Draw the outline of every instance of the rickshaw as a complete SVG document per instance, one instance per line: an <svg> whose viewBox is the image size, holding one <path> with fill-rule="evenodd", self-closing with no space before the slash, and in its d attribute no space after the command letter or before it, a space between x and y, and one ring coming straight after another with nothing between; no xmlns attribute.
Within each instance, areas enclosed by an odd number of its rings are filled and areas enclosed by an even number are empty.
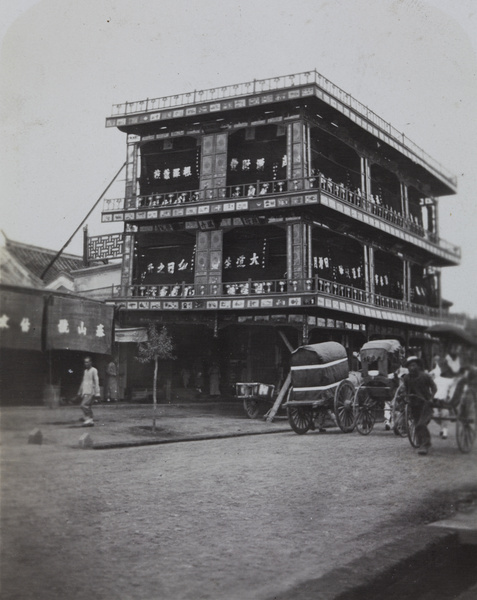
<svg viewBox="0 0 477 600"><path fill-rule="evenodd" d="M435 400L432 408L447 409L448 413L444 420L456 423L456 439L459 450L463 453L469 453L472 449L476 435L476 395L475 388L477 375L473 369L468 369L465 374L457 378L454 392L451 398L447 401ZM410 397L405 397L405 418L407 435L412 447L417 448L418 444L415 431L415 424L410 405ZM432 420L439 421L441 417L433 416Z"/></svg>
<svg viewBox="0 0 477 600"><path fill-rule="evenodd" d="M399 341L394 339L373 340L364 344L359 353L359 359L361 363L361 381L354 393L354 409L356 417L356 430L363 435L369 435L374 427L378 410L384 409L387 402L391 416L391 423L395 434L402 437L406 436L405 406L398 391L402 383L397 373L404 357L404 350Z"/></svg>
<svg viewBox="0 0 477 600"><path fill-rule="evenodd" d="M477 387L477 369L473 367L467 367L462 374L456 377L452 389L451 396L444 400L434 400L433 409L447 409L448 413L444 420L456 423L456 439L459 450L463 453L469 453L472 449L476 437ZM477 344L476 340L464 329L452 324L443 323L434 325L428 328L427 332L445 342L449 343L454 342L469 348L475 348ZM415 432L415 425L409 405L409 398L404 398L405 404L405 419L407 435L412 446L417 447L417 442ZM444 417L433 414L433 420L438 422Z"/></svg>
<svg viewBox="0 0 477 600"><path fill-rule="evenodd" d="M348 433L353 431L355 424L355 418L353 410L354 386L352 382L348 380L349 370L347 354L345 348L337 342L325 342L300 347L291 353L291 385L285 405L291 428L298 434L305 434L308 430L317 428L322 429L327 415L330 414L342 431Z"/></svg>

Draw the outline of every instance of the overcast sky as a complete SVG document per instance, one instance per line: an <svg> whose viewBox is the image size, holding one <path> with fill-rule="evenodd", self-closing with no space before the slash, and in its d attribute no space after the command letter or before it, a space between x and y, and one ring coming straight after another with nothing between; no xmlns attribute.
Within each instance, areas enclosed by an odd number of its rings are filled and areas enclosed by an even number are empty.
<svg viewBox="0 0 477 600"><path fill-rule="evenodd" d="M0 6L2 44L0 58L0 138L3 144L0 162L2 189L1 227L11 239L57 249L66 242L125 159L125 135L104 125L113 104L315 69L380 115L458 176L458 195L440 199L440 236L463 247L462 266L443 270L443 297L454 302L454 309L477 315L477 287L475 280L477 245L477 215L474 202L477 188L477 0L234 0L3 0ZM119 230L120 225L101 225L99 208L88 221L91 236ZM66 251L82 252L81 234L77 235ZM119 198L125 191L120 181L111 192Z"/></svg>

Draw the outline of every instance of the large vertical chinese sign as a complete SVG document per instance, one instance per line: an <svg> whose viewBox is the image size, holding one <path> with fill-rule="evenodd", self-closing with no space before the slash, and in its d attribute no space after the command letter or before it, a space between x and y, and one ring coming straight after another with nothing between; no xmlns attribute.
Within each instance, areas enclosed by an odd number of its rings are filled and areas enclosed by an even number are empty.
<svg viewBox="0 0 477 600"><path fill-rule="evenodd" d="M0 347L3 348L25 350L42 350L42 327L44 303L43 295L3 289L0 292Z"/></svg>
<svg viewBox="0 0 477 600"><path fill-rule="evenodd" d="M59 349L76 350L94 353L111 354L113 319L114 307L83 299L51 296L47 301L46 313L46 349Z"/></svg>

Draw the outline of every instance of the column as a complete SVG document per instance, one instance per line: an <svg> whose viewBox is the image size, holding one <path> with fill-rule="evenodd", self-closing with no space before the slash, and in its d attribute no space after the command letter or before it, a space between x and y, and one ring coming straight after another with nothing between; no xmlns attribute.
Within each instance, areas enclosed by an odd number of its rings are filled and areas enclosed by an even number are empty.
<svg viewBox="0 0 477 600"><path fill-rule="evenodd" d="M141 138L136 135L129 134L127 137L127 149L125 183L125 208L136 208L136 192L138 161L138 145ZM124 296L128 295L132 280L134 257L134 233L126 222L125 227L121 275L121 295Z"/></svg>
<svg viewBox="0 0 477 600"><path fill-rule="evenodd" d="M375 285L374 276L375 272L374 265L374 248L370 246L365 245L363 246L364 260L365 282L366 295L368 303L374 303Z"/></svg>
<svg viewBox="0 0 477 600"><path fill-rule="evenodd" d="M302 222L290 223L287 227L287 266L288 282L297 281L296 285L290 288L289 285L289 291L294 291L296 286L296 291L303 289L303 280L311 276L310 267L311 263L310 252L310 227Z"/></svg>
<svg viewBox="0 0 477 600"><path fill-rule="evenodd" d="M400 184L401 194L401 210L402 214L405 218L409 216L409 207L408 192L408 188L406 184L402 183Z"/></svg>
<svg viewBox="0 0 477 600"><path fill-rule="evenodd" d="M121 296L129 295L129 288L132 284L132 280L134 257L134 233L129 231L125 223L125 229L122 260L121 275Z"/></svg>
<svg viewBox="0 0 477 600"><path fill-rule="evenodd" d="M306 126L302 121L297 121L288 125L287 130L287 179L292 181L291 188L289 184L288 191L298 190L303 189L302 178L309 173L306 171L308 162L305 154L304 141L307 137ZM292 180L296 180L295 184Z"/></svg>
<svg viewBox="0 0 477 600"><path fill-rule="evenodd" d="M407 303L411 303L411 291L412 287L411 274L411 263L407 260L403 260L403 300Z"/></svg>
<svg viewBox="0 0 477 600"><path fill-rule="evenodd" d="M361 189L363 196L367 198L371 191L371 175L369 159L366 157L360 157L361 169Z"/></svg>
<svg viewBox="0 0 477 600"><path fill-rule="evenodd" d="M137 181L138 161L138 145L141 138L136 135L129 134L127 137L127 148L125 184L125 208L136 208Z"/></svg>
<svg viewBox="0 0 477 600"><path fill-rule="evenodd" d="M226 193L225 189L226 183L227 153L228 137L228 133L216 133L202 136L201 159L200 190L204 190L202 197L205 199L217 198L226 198Z"/></svg>
<svg viewBox="0 0 477 600"><path fill-rule="evenodd" d="M222 257L223 235L222 229L212 231L201 231L197 232L196 243L197 245L195 267L195 275L194 279L196 286L196 294L203 295L221 295L222 271Z"/></svg>

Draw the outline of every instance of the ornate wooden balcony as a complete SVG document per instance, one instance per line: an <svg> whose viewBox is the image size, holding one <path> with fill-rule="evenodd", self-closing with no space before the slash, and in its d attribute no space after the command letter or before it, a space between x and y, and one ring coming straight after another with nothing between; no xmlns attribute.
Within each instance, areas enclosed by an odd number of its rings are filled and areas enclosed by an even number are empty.
<svg viewBox="0 0 477 600"><path fill-rule="evenodd" d="M320 204L348 219L358 222L367 227L378 228L381 232L398 238L403 242L416 245L429 252L453 264L459 264L461 257L461 248L444 240L432 232L425 229L416 221L381 203L379 197L365 196L360 192L351 190L317 173L315 176L298 179L274 181L263 181L209 189L180 191L162 194L155 194L128 199L105 199L103 206L102 222L166 220L199 216L254 212L260 210L269 211L304 205Z"/></svg>
<svg viewBox="0 0 477 600"><path fill-rule="evenodd" d="M265 309L285 310L294 309L309 315L312 308L341 313L340 319L359 320L360 316L423 326L452 319L446 311L440 309L380 295L357 288L316 277L292 280L282 279L278 280L246 281L205 284L191 284L183 283L163 285L145 285L137 284L129 287L126 295L122 295L120 287L116 286L109 290L110 301L129 310L176 311L203 310L208 311L245 311ZM325 312L320 312L320 316L326 316ZM314 309L311 314L318 314Z"/></svg>

